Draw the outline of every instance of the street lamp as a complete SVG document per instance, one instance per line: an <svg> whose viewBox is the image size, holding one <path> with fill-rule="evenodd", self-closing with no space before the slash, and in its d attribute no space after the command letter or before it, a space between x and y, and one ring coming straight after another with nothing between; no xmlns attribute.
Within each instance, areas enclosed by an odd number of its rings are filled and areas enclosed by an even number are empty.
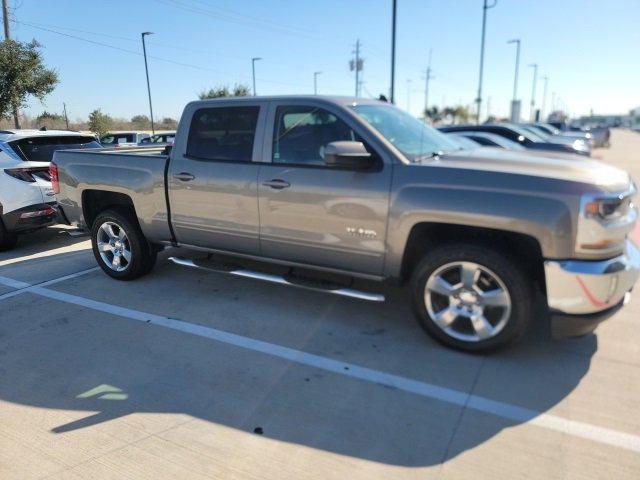
<svg viewBox="0 0 640 480"><path fill-rule="evenodd" d="M143 50L145 66L148 94L150 113L151 124L152 130L152 134L155 134L154 120L153 113L151 94L150 87L149 75L147 59L145 39L145 36L154 34L151 32L142 32L141 35Z"/></svg>
<svg viewBox="0 0 640 480"><path fill-rule="evenodd" d="M322 73L321 71L318 71L314 72L314 95L317 95L317 79L318 75Z"/></svg>
<svg viewBox="0 0 640 480"><path fill-rule="evenodd" d="M255 62L263 59L260 57L253 57L252 60L252 67L253 87L253 95L256 96L256 87L255 68Z"/></svg>
<svg viewBox="0 0 640 480"><path fill-rule="evenodd" d="M392 0L392 28L391 51L391 74L390 97L390 102L394 104L395 74L395 66L396 44L396 27L397 5L397 0Z"/></svg>
<svg viewBox="0 0 640 480"><path fill-rule="evenodd" d="M477 106L476 123L479 124L480 120L482 97L483 67L484 61L485 38L486 22L486 18L487 10L492 8L496 6L498 0L493 0L494 3L488 4L488 0L484 0L483 5L482 29L481 38L481 46L480 59L479 76L478 93L476 101L477 102Z"/></svg>
<svg viewBox="0 0 640 480"><path fill-rule="evenodd" d="M508 40L507 44L511 44L515 43L517 46L516 51L515 74L514 78L513 99L514 103L517 99L517 89L519 69L519 62L520 54L521 40L519 39Z"/></svg>
<svg viewBox="0 0 640 480"><path fill-rule="evenodd" d="M530 105L530 120L535 122L535 109L534 111L535 103L535 97L537 77L538 65L537 63L533 63L528 66L533 68L533 78L532 91Z"/></svg>
<svg viewBox="0 0 640 480"><path fill-rule="evenodd" d="M541 108L541 115L542 121L544 121L544 117L546 105L547 90L549 77L545 75L542 78L544 81L543 96Z"/></svg>

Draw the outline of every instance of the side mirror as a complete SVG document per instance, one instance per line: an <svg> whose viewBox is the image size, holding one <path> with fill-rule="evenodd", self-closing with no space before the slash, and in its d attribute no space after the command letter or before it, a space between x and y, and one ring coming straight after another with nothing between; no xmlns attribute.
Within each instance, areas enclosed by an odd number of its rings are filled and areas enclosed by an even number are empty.
<svg viewBox="0 0 640 480"><path fill-rule="evenodd" d="M324 161L326 166L336 168L354 170L367 170L373 166L373 157L365 148L362 142L352 141L337 141L326 144L324 155Z"/></svg>

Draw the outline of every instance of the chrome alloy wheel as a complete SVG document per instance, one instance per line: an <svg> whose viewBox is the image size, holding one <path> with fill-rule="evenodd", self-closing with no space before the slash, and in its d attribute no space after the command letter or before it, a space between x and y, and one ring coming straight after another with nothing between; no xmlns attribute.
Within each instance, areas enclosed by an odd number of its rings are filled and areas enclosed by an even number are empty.
<svg viewBox="0 0 640 480"><path fill-rule="evenodd" d="M487 340L499 334L505 327L511 313L511 300L510 295L503 281L491 270L474 262L456 261L441 266L430 275L425 285L424 300L428 314L436 325L448 335L461 341L474 342Z"/></svg>
<svg viewBox="0 0 640 480"><path fill-rule="evenodd" d="M97 232L97 248L104 263L112 270L119 272L125 270L130 264L132 258L130 242L123 228L113 222L104 222L99 228Z"/></svg>

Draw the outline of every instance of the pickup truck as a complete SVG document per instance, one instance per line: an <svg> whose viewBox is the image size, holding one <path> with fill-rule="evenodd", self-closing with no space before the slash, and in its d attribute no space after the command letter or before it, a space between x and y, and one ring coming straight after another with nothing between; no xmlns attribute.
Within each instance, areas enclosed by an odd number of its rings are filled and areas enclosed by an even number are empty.
<svg viewBox="0 0 640 480"><path fill-rule="evenodd" d="M640 254L628 236L636 223L635 185L626 172L587 158L564 159L496 149L462 149L440 133L392 105L381 101L338 97L290 96L217 99L189 103L183 112L172 148L161 149L57 151L51 166L52 181L60 211L68 223L90 230L94 255L102 270L115 279L131 280L151 271L159 251L167 247L183 247L170 259L177 264L372 301L385 300L377 281L405 285L417 319L428 333L447 346L470 351L493 349L518 340L531 322L551 319L554 336L585 335L624 305L640 272ZM539 315L541 301L551 315Z"/></svg>

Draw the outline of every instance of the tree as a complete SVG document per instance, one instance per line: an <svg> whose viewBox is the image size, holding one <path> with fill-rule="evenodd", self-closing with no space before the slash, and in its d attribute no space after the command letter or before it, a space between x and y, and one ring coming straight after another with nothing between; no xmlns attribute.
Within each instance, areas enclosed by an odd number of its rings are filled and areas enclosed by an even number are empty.
<svg viewBox="0 0 640 480"><path fill-rule="evenodd" d="M162 125L167 128L176 128L177 124L177 121L174 119L170 117L163 117L161 123Z"/></svg>
<svg viewBox="0 0 640 480"><path fill-rule="evenodd" d="M131 123L141 126L145 126L150 125L150 120L148 116L144 115L136 115L131 118Z"/></svg>
<svg viewBox="0 0 640 480"><path fill-rule="evenodd" d="M112 122L112 118L107 115L102 113L100 109L96 109L89 114L89 118L88 125L89 129L99 137L101 137L106 134L110 130Z"/></svg>
<svg viewBox="0 0 640 480"><path fill-rule="evenodd" d="M198 94L199 99L203 100L208 99L228 97L234 97L249 96L250 92L249 87L243 84L236 84L231 92L227 86L220 86L212 88L207 91L203 91Z"/></svg>
<svg viewBox="0 0 640 480"><path fill-rule="evenodd" d="M59 114L47 111L43 111L42 113L37 116L35 120L36 126L41 127L45 126L48 128L53 128L58 127L65 124L65 120L63 116Z"/></svg>
<svg viewBox="0 0 640 480"><path fill-rule="evenodd" d="M20 128L18 113L19 109L26 106L27 97L33 96L43 102L44 97L52 92L58 82L58 76L55 70L46 68L39 50L41 46L35 39L28 43L19 42L14 40L6 39L0 43L0 119L7 118L13 113L15 127Z"/></svg>

